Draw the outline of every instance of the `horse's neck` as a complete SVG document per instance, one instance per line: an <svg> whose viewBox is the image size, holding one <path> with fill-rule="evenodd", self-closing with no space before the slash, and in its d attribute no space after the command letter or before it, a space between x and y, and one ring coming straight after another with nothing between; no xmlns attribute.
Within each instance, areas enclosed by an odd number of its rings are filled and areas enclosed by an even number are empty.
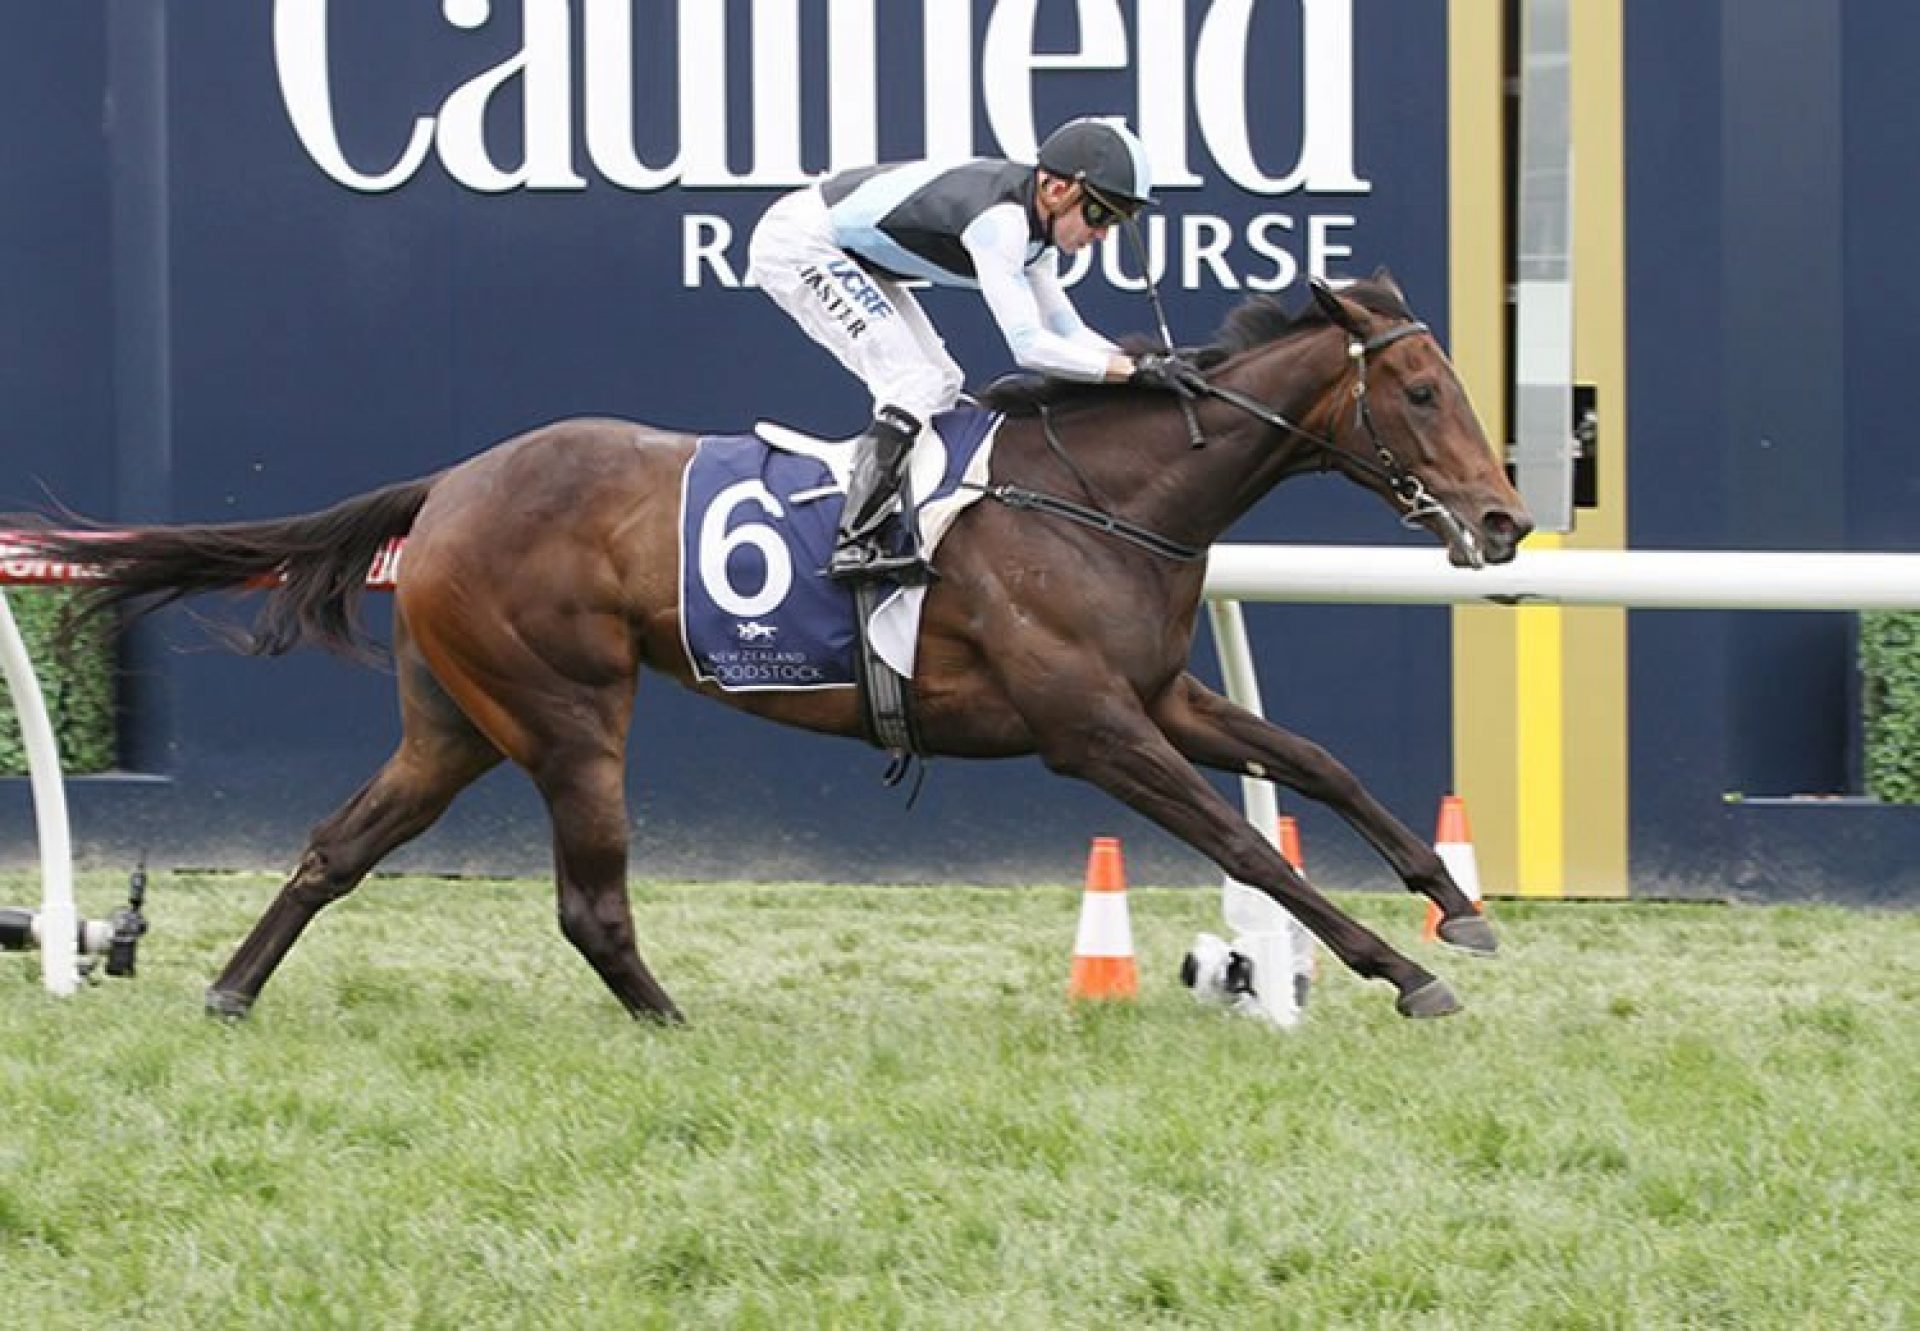
<svg viewBox="0 0 1920 1331"><path fill-rule="evenodd" d="M1185 422L1177 412L1156 432L1155 455L1166 459L1163 469L1143 498L1152 512L1141 517L1185 542L1204 546L1212 543L1284 478L1322 466L1319 449L1298 434L1278 430L1231 403L1212 398L1198 405L1205 446L1193 448ZM1303 344L1293 351L1274 347L1247 355L1215 380L1220 385L1259 402L1305 430L1324 435L1324 424L1314 414L1344 364L1318 346Z"/></svg>
<svg viewBox="0 0 1920 1331"><path fill-rule="evenodd" d="M1187 418L1173 398L1136 395L1112 403L1020 422L1029 427L1017 445L1006 430L997 449L1005 479L1083 502L1089 500L1159 535L1197 548L1210 545L1275 485L1288 476L1322 466L1320 451L1296 435L1281 431L1229 403L1212 398L1195 404L1205 444L1193 448ZM1314 419L1314 409L1345 366L1344 355L1319 340L1287 347L1271 347L1246 354L1217 377L1216 382L1261 403L1305 429L1324 435L1324 423ZM1049 429L1070 463L1064 465L1045 441Z"/></svg>

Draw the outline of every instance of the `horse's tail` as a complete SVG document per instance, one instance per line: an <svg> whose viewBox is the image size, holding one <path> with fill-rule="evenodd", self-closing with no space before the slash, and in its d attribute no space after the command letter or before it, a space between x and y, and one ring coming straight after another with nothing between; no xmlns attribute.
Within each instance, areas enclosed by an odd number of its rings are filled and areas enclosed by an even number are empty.
<svg viewBox="0 0 1920 1331"><path fill-rule="evenodd" d="M251 631L230 635L238 649L256 655L280 655L308 642L355 657L372 654L355 612L373 562L388 542L409 532L439 474L359 495L316 513L266 521L197 525L161 525L52 531L43 526L25 537L36 553L80 567L99 580L84 590L75 611L84 618L127 605L139 616L183 598L211 591L258 586L268 593Z"/></svg>

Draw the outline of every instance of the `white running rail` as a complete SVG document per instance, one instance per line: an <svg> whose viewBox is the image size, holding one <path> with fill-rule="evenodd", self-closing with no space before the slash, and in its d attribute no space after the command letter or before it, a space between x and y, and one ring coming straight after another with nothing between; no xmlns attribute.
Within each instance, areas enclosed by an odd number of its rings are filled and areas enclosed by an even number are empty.
<svg viewBox="0 0 1920 1331"><path fill-rule="evenodd" d="M1591 605L1644 609L1823 610L1920 609L1920 554L1525 549L1509 564L1477 570L1453 568L1438 547L1358 547L1232 544L1213 548L1205 590L1212 600L1424 604L1469 603Z"/></svg>
<svg viewBox="0 0 1920 1331"><path fill-rule="evenodd" d="M15 707L28 760L42 871L42 906L37 920L44 986L54 995L71 996L79 984L76 937L77 921L72 889L72 861L68 815L56 744L40 687L4 592L0 590L0 660Z"/></svg>

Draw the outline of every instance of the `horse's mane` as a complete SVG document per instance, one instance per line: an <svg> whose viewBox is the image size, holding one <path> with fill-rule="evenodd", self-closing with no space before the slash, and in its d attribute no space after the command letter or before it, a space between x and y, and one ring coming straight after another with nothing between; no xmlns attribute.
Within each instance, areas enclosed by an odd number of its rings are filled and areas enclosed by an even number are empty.
<svg viewBox="0 0 1920 1331"><path fill-rule="evenodd" d="M1308 299L1300 309L1290 311L1275 295L1253 295L1230 311L1212 342L1199 347L1181 349L1183 355L1205 371L1219 365L1238 354L1329 326L1331 320L1316 300ZM981 407L1015 416L1033 416L1046 409L1064 412L1096 403L1113 401L1117 391L1134 391L1118 385L1094 384L1034 374L1014 374L1003 377L974 395ZM1342 289L1341 295L1373 313L1393 320L1413 318L1395 284L1376 275ZM1157 344L1137 334L1122 341L1123 349L1132 354L1159 349Z"/></svg>

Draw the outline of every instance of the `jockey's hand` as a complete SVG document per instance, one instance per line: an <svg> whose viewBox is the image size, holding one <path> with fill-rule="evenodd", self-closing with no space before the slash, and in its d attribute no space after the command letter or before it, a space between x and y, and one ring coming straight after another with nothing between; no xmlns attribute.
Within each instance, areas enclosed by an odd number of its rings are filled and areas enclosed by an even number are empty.
<svg viewBox="0 0 1920 1331"><path fill-rule="evenodd" d="M1197 368L1176 353L1146 353L1135 358L1133 371L1128 381L1132 385L1168 391L1186 399L1196 398L1207 390L1207 380Z"/></svg>

